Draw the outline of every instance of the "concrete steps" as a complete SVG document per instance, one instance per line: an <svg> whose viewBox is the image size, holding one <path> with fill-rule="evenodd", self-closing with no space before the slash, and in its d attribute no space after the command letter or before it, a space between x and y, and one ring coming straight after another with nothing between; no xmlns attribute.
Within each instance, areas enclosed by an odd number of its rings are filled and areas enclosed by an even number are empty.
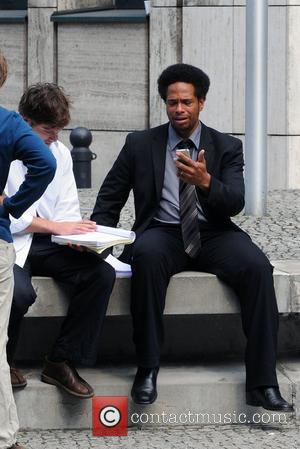
<svg viewBox="0 0 300 449"><path fill-rule="evenodd" d="M226 314L239 313L239 305L236 296L232 290L213 275L206 273L186 271L175 275L171 279L167 293L165 315L210 314ZM273 261L275 286L280 313L300 312L300 261ZM56 317L65 315L68 303L62 290L51 278L41 277L34 277L33 282L38 295L38 299L28 312L27 317ZM110 301L108 309L108 315L129 315L130 279L118 278L116 282Z"/></svg>
<svg viewBox="0 0 300 449"><path fill-rule="evenodd" d="M134 413L152 413L152 417L134 415L134 422L129 418L129 425L165 425L164 419L168 419L168 425L228 424L238 422L240 413L244 424L259 419L254 413L265 413L266 411L246 406L244 388L245 375L243 362L216 362L226 355L241 357L244 343L240 323L238 301L232 290L212 275L206 273L184 272L172 277L168 290L166 306L166 330L172 333L164 348L165 354L173 356L162 360L176 360L173 365L163 365L159 374L158 385L159 396L155 404L147 407L136 406L130 399L130 391L135 372L129 313L130 279L118 279L111 298L105 327L110 329L110 334L106 332L106 352L113 354L115 363L92 369L79 369L80 373L94 388L97 396L129 396L129 417ZM15 392L21 427L25 429L81 429L92 428L92 400L78 400L50 385L42 383L39 379L41 369L27 369L28 385L24 390ZM66 313L68 302L59 286L51 278L34 278L34 284L38 294L38 299L27 315L23 334L31 334L31 340L22 337L18 351L18 360L42 360L42 351L39 347L46 341L43 350L47 351L55 337L58 323ZM297 347L298 322L295 313L300 312L300 261L275 261L274 279L280 313L287 315L281 335L282 353L287 354L290 349L290 342L295 341L293 348ZM278 364L279 380L283 396L297 406L296 414L287 418L294 420L300 417L300 362L290 359ZM197 323L199 317L208 323L204 331ZM193 364L186 364L185 353L189 349ZM270 415L264 415L265 424L272 424ZM120 359L131 364L126 366L120 365ZM179 418L179 414L188 414L192 417ZM187 418L185 423L179 420Z"/></svg>
<svg viewBox="0 0 300 449"><path fill-rule="evenodd" d="M259 408L246 406L244 388L244 366L240 363L225 363L203 364L184 366L162 366L158 378L158 400L150 406L137 406L131 401L130 392L135 371L132 366L117 367L109 366L98 368L79 370L80 374L94 387L97 396L128 396L129 400L128 413L128 425L148 426L153 425L184 425L217 424L246 423L255 422L259 419L264 419L263 424L285 423L300 417L300 362L291 360L278 364L278 376L283 396L297 406L296 414L273 417L271 412ZM92 401L77 399L59 390L54 386L43 383L39 380L40 370L36 369L25 369L28 379L28 386L23 390L15 392L21 428L26 429L87 429L92 427ZM256 413L265 414L260 418Z"/></svg>
<svg viewBox="0 0 300 449"><path fill-rule="evenodd" d="M191 272L183 272L176 275L171 279L167 294L165 316L166 339L161 358L166 361L189 361L199 357L203 360L213 360L224 354L229 354L237 358L243 357L245 341L241 326L238 301L233 291L213 275L207 273ZM68 306L68 301L59 285L50 278L33 278L33 281L38 295L37 302L30 308L24 323L16 358L22 361L42 361L45 354L49 352L58 334L60 326ZM118 278L110 300L101 340L99 342L99 353L101 362L132 363L135 359L132 338L132 324L129 310L130 298L130 279ZM281 355L297 351L300 346L300 333L298 332L300 321L296 312L300 312L300 261L274 261L274 280L281 320L279 339L279 351Z"/></svg>

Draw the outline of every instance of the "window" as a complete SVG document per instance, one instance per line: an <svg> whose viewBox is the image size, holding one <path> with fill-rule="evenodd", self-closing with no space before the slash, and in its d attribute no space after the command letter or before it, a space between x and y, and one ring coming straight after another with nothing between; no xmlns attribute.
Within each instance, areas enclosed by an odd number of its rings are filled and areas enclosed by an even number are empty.
<svg viewBox="0 0 300 449"><path fill-rule="evenodd" d="M27 8L27 0L0 0L0 10L26 10Z"/></svg>

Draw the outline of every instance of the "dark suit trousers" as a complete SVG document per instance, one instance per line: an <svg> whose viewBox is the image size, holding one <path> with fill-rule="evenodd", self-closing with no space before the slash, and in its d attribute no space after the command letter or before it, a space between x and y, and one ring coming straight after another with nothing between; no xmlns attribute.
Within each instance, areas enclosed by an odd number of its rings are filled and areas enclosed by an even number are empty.
<svg viewBox="0 0 300 449"><path fill-rule="evenodd" d="M99 340L105 316L109 298L114 284L115 272L113 268L99 257L96 253L77 251L66 246L62 246L52 243L49 235L35 234L24 269L15 265L15 286L8 332L7 356L10 363L12 362L18 339L22 319L31 304L35 301L36 295L31 284L31 275L54 277L65 290L70 300L67 316L64 320L57 340L51 354L52 358L64 359L84 365L93 365L96 361L99 348Z"/></svg>
<svg viewBox="0 0 300 449"><path fill-rule="evenodd" d="M215 274L234 289L240 301L243 330L247 338L245 358L246 368L246 389L250 390L261 386L277 386L276 363L278 320L278 312L273 281L273 268L267 258L245 232L231 230L218 232L209 230L201 230L202 249L196 259L189 258L184 251L179 225L151 225L134 243L132 262L132 300L131 307L134 329L134 342L136 346L138 366L151 367L159 365L160 352L164 337L163 314L167 287L171 276L185 270L203 271Z"/></svg>

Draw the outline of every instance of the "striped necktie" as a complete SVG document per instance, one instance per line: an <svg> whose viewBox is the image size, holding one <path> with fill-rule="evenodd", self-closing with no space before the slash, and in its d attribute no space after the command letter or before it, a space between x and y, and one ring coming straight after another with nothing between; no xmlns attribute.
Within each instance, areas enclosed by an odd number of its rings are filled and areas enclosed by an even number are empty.
<svg viewBox="0 0 300 449"><path fill-rule="evenodd" d="M196 199L196 190L194 185L187 183L180 179L179 186L179 201L180 211L181 229L185 252L192 258L196 257L201 247L201 243L198 214ZM189 149L195 148L193 142L189 139L184 139L177 146L178 149L182 149L186 148Z"/></svg>

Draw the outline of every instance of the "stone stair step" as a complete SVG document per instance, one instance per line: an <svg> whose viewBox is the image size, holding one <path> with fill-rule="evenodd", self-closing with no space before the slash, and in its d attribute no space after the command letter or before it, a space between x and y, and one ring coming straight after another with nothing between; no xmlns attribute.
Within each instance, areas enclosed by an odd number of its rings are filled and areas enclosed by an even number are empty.
<svg viewBox="0 0 300 449"><path fill-rule="evenodd" d="M241 414L242 424L253 422L259 417L255 413L269 413L263 416L264 420L272 419L282 423L299 418L299 409L296 415L281 415L273 418L272 413L260 408L246 406L245 402L244 381L245 376L243 364L239 362L185 365L166 365L161 367L158 378L158 400L150 406L137 406L130 400L130 391L136 368L132 366L107 366L89 369L80 369L79 373L94 387L96 396L128 396L129 400L128 413L129 418L128 422L129 426L136 425L140 426L159 425L175 425L225 424L236 423ZM23 369L28 379L28 385L25 389L14 392L19 415L21 429L88 429L92 427L92 400L83 400L75 398L66 393L62 392L54 386L42 383L39 379L41 369ZM278 364L278 377L282 394L285 398L299 406L300 389L300 362L289 360Z"/></svg>
<svg viewBox="0 0 300 449"><path fill-rule="evenodd" d="M239 306L237 298L232 289L219 280L215 275L199 272L185 271L172 277L167 293L165 314L183 315L192 314L226 314L239 313ZM280 313L300 312L300 261L275 261L274 279L279 309ZM51 278L41 277L34 277L33 282L38 295L38 299L25 316L32 317L38 317L65 316L68 302L62 289ZM113 290L108 309L108 315L129 315L130 279L118 278Z"/></svg>

